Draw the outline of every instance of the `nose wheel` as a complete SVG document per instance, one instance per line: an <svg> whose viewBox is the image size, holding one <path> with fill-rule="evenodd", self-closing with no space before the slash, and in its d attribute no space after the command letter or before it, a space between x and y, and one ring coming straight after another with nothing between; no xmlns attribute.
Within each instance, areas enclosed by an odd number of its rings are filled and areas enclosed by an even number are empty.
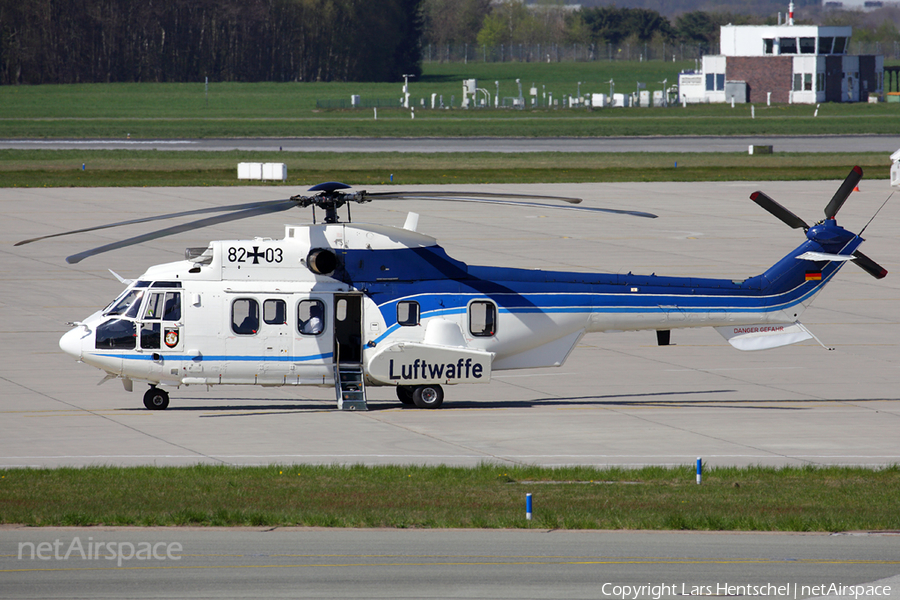
<svg viewBox="0 0 900 600"><path fill-rule="evenodd" d="M169 396L167 392L154 386L151 386L144 395L143 401L146 408L150 410L165 410L169 404Z"/></svg>

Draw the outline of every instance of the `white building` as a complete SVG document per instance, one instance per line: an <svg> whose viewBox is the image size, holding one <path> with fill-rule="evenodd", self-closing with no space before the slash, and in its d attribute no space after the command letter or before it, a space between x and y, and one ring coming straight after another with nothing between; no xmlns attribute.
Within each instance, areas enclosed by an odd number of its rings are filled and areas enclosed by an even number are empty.
<svg viewBox="0 0 900 600"><path fill-rule="evenodd" d="M682 73L679 78L679 95L686 102L747 102L804 103L866 101L870 94L880 93L883 88L883 56L847 54L852 28L786 24L784 25L721 26L720 54L703 56L701 73Z"/></svg>

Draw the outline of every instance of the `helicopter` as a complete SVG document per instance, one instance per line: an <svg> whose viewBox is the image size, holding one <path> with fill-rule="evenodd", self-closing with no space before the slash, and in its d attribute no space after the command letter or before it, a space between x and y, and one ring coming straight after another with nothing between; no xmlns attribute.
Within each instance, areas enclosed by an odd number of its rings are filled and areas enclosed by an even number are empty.
<svg viewBox="0 0 900 600"><path fill-rule="evenodd" d="M104 308L76 323L58 342L63 352L106 373L103 381L119 378L129 393L137 381L149 384L142 401L149 410L167 409L171 398L164 387L235 385L333 387L339 410L367 410L366 389L373 386L394 386L399 402L427 410L441 407L444 399L443 386L467 383L488 384L494 371L561 366L584 335L591 332L654 330L660 346L670 345L672 328L713 327L738 350L764 350L816 338L797 318L846 262L853 262L878 280L888 271L858 250L864 238L837 225L836 215L864 174L859 166L853 168L824 209L825 218L811 225L761 191L751 194L752 201L792 228L804 230L806 240L762 274L742 279L730 279L549 271L468 264L450 257L434 238L417 231L417 215L410 212L403 228L352 222L349 206L387 199L417 199L548 207L652 218L657 215L641 211L579 206L581 199L552 196L465 192L353 192L348 184L329 182L310 187L312 194L152 216L32 238L16 245L62 236L167 219L221 213L100 246L66 258L72 264L98 254L208 226L300 207L312 209L312 224L286 225L284 239L217 240L204 247L185 249L185 260L152 266L135 281L116 276L127 288ZM347 206L347 221L340 220L339 209ZM325 213L317 223L317 209Z"/></svg>

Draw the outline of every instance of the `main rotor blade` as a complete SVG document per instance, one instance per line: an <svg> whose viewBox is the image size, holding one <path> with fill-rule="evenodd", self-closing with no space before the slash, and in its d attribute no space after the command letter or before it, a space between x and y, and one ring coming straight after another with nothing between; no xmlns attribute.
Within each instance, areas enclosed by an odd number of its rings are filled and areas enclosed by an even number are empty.
<svg viewBox="0 0 900 600"><path fill-rule="evenodd" d="M284 211L297 206L293 200L269 201L260 206L216 216L174 226L164 229L108 244L67 257L67 263L74 264L88 257L113 250L180 233L214 225L256 216Z"/></svg>
<svg viewBox="0 0 900 600"><path fill-rule="evenodd" d="M371 193L363 192L367 197L376 197L380 199L428 199L435 200L439 199L468 198L475 198L498 199L504 198L519 199L550 200L558 200L574 204L582 203L582 198L565 197L546 195L537 195L502 193L474 192L418 191L420 192L375 192Z"/></svg>
<svg viewBox="0 0 900 600"><path fill-rule="evenodd" d="M146 217L69 231L41 236L17 242L14 246L19 246L46 239L94 231L128 225L202 214L218 212L222 212L246 210L283 202L283 199L273 200L213 207Z"/></svg>
<svg viewBox="0 0 900 600"><path fill-rule="evenodd" d="M850 194L858 184L863 175L862 169L858 166L854 166L844 181L826 207L825 212L826 218L833 219Z"/></svg>
<svg viewBox="0 0 900 600"><path fill-rule="evenodd" d="M887 275L888 271L857 249L853 254L857 258L853 262L868 273L877 279L883 278Z"/></svg>
<svg viewBox="0 0 900 600"><path fill-rule="evenodd" d="M533 202L484 198L467 198L457 195L453 197L441 197L415 196L415 199L422 200L429 200L455 202L462 202L488 204L531 207L548 208L558 210L601 212L615 214L627 215L645 218L657 218L657 214L639 211L580 206L556 205L537 202ZM502 198L506 195L498 195Z"/></svg>
<svg viewBox="0 0 900 600"><path fill-rule="evenodd" d="M792 228L798 228L809 229L808 224L795 214L761 191L756 191L749 197L756 203Z"/></svg>

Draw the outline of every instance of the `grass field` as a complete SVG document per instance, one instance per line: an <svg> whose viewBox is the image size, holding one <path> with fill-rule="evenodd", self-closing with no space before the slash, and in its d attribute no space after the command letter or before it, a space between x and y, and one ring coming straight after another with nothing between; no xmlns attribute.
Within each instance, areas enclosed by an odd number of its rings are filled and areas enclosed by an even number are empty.
<svg viewBox="0 0 900 600"><path fill-rule="evenodd" d="M879 470L838 467L778 468L713 468L704 473L703 484L696 486L693 467L624 469L498 467L485 465L475 468L434 467L286 466L262 467L197 466L184 468L159 468L9 469L0 477L0 522L41 526L134 525L409 527L729 530L768 531L831 531L900 529L900 517L895 504L900 487L900 467ZM534 494L534 521L525 521L525 493Z"/></svg>
<svg viewBox="0 0 900 600"><path fill-rule="evenodd" d="M562 136L721 135L900 133L900 104L823 104L815 117L813 105L755 105L755 118L751 118L751 105L711 105L663 108L599 109L566 109L545 107L544 93L558 99L564 95L609 93L611 78L617 92L635 92L639 80L653 91L675 82L679 71L694 64L657 62L427 64L422 79L411 81L412 104L419 108L423 98L429 107L431 94L443 96L445 104L459 106L463 78L477 78L493 98L499 88L501 98L518 96L517 78L521 80L526 98L532 85L538 89L539 106L535 109L430 110L418 108L414 120L407 109L378 109L377 120L373 109L316 109L316 100L348 100L357 93L365 100L394 100L399 104L401 85L397 83L220 83L185 83L85 84L0 87L0 138L163 138L345 136L510 136L529 137Z"/></svg>
<svg viewBox="0 0 900 600"><path fill-rule="evenodd" d="M268 185L306 186L325 181L337 180L353 185L390 184L392 174L394 185L430 184L606 182L635 181L737 181L841 179L855 165L863 166L867 178L888 178L889 167L883 153L800 153L763 155L696 153L533 153L508 154L478 153L409 153L223 152L59 150L0 150L0 187L54 187L236 185L257 185L261 182L237 181L236 166L238 162L284 162L288 167L289 180Z"/></svg>

